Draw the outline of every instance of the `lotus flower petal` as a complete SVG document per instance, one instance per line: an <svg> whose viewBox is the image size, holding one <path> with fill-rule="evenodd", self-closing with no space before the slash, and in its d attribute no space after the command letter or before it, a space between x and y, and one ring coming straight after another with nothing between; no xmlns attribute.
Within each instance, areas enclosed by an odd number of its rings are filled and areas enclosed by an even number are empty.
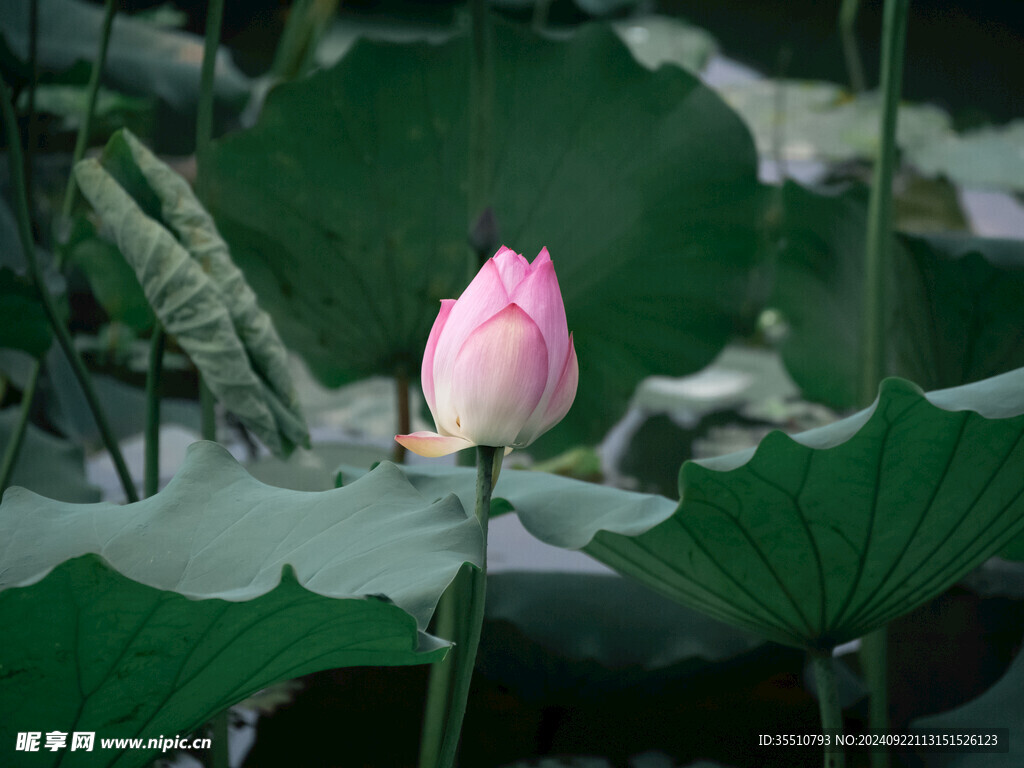
<svg viewBox="0 0 1024 768"><path fill-rule="evenodd" d="M458 300L444 300L427 342L421 369L423 392L438 432L419 432L395 437L405 447L424 456L440 456L474 445L525 447L563 418L574 400L578 381L578 364L572 339L567 330L565 310L553 264L546 248L542 249L532 264L516 252L504 246L483 266Z"/></svg>
<svg viewBox="0 0 1024 768"><path fill-rule="evenodd" d="M511 304L477 329L468 339L457 357L452 383L454 407L457 413L457 434L468 436L477 444L499 446L514 444L519 433L538 405L544 392L548 376L548 353L539 327L517 304Z"/></svg>
<svg viewBox="0 0 1024 768"><path fill-rule="evenodd" d="M405 435L398 435L394 438L407 449L419 455L432 458L444 456L474 445L475 444L461 437L444 436L428 431L420 431Z"/></svg>

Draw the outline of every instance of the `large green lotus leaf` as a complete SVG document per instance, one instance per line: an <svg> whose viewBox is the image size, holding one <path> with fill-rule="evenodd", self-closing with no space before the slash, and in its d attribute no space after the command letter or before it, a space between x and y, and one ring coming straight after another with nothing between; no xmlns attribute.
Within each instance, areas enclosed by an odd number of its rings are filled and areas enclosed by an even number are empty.
<svg viewBox="0 0 1024 768"><path fill-rule="evenodd" d="M84 456L81 448L44 431L29 422L11 479L11 485L24 486L34 491L62 501L85 503L99 501L101 491L88 482L85 475ZM19 407L11 407L0 410L0 445L7 446L19 417Z"/></svg>
<svg viewBox="0 0 1024 768"><path fill-rule="evenodd" d="M1018 331L1024 323L1024 241L999 240L957 235L901 235L891 239L887 321L888 374L906 377L929 389L957 386L1024 365L1024 337ZM863 296L864 233L866 229L866 191L857 186L835 194L821 194L788 182L781 191L782 221L776 254L776 287L771 302L783 312L790 329L780 349L786 366L806 397L840 409L855 406Z"/></svg>
<svg viewBox="0 0 1024 768"><path fill-rule="evenodd" d="M637 382L649 373L686 374L708 363L731 334L747 288L747 268L755 251L758 192L754 146L741 120L693 76L671 65L652 72L637 64L609 28L588 25L566 41L553 42L518 28L495 23L495 113L490 190L500 241L531 258L547 245L556 266L581 367L579 394L565 422L538 444L548 454L575 442L596 442L621 413ZM469 40L461 37L440 45L358 42L336 67L272 90L256 128L221 139L200 171L200 189L243 270L273 314L284 339L305 357L320 379L331 386L364 376L416 370L440 299L458 297L477 267L466 236L479 211L468 212L467 189Z"/></svg>
<svg viewBox="0 0 1024 768"><path fill-rule="evenodd" d="M900 332L893 334L891 355L898 374L931 387L955 386L1024 366L1024 241L983 238L962 234L916 236L902 235L900 254L909 257L897 277L901 297L893 319Z"/></svg>
<svg viewBox="0 0 1024 768"><path fill-rule="evenodd" d="M189 732L216 712L275 681L335 666L415 664L436 661L444 652L444 643L422 633L438 599L464 562L481 563L482 532L453 495L433 502L415 490L392 464L385 464L346 488L308 494L266 486L251 478L221 447L211 442L192 445L182 469L160 494L126 507L110 504L74 505L49 500L21 488L9 489L0 508L0 612L5 626L19 628L0 653L5 682L0 692L0 738L10 744L18 730L95 731L98 737L146 737ZM81 758L81 765L142 766L154 756L145 750L121 752L98 750ZM58 752L40 765L55 765L61 756Z"/></svg>
<svg viewBox="0 0 1024 768"><path fill-rule="evenodd" d="M668 596L719 619L797 647L826 647L859 637L937 595L1012 539L1024 524L1024 368L967 386L924 394L912 384L896 378L884 381L874 405L841 421L790 437L778 431L768 435L756 449L684 464L680 472L680 504L668 500L534 473L503 472L494 493L510 502L529 531L547 544L583 551ZM471 499L471 471L410 468L405 470L428 498L448 489Z"/></svg>
<svg viewBox="0 0 1024 768"><path fill-rule="evenodd" d="M110 228L123 254L134 270L149 303L169 333L173 334L199 369L212 392L276 454L287 455L297 445L309 445L308 432L288 370L287 353L268 315L258 307L256 298L233 261L212 220L181 177L156 158L126 130L111 138L103 163L90 158L76 165L76 178L83 193Z"/></svg>

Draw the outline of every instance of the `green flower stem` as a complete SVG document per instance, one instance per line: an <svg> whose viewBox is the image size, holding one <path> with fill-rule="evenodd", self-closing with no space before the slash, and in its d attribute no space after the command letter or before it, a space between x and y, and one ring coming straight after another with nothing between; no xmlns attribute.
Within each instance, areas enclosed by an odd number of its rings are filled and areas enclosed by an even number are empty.
<svg viewBox="0 0 1024 768"><path fill-rule="evenodd" d="M811 652L811 658L818 695L822 730L822 734L831 735L834 742L836 736L843 733L843 719L840 705L833 657L830 650L823 652ZM845 755L841 746L834 743L825 747L824 754L824 768L845 768Z"/></svg>
<svg viewBox="0 0 1024 768"><path fill-rule="evenodd" d="M38 292L49 321L60 345L70 364L95 420L105 446L110 454L126 496L130 503L139 499L119 447L100 404L87 370L75 347L70 334L59 316L56 306L43 277L36 255L29 217L28 205L25 192L20 139L7 85L0 79L0 107L6 127L12 179L12 190L20 240L30 275Z"/></svg>
<svg viewBox="0 0 1024 768"><path fill-rule="evenodd" d="M476 516L483 532L483 544L484 560L480 568L472 571L460 599L461 615L464 620L455 639L456 644L453 653L454 680L447 722L445 726L438 765L442 768L451 768L455 761L480 637L484 614L486 586L486 553L489 512L497 454L503 455L503 449L489 446L479 446L477 451Z"/></svg>
<svg viewBox="0 0 1024 768"><path fill-rule="evenodd" d="M217 52L223 16L224 4L223 0L210 0L207 10L207 21L205 33L204 52L201 73L200 91L197 111L196 134L196 156L200 168L212 137L215 69Z"/></svg>
<svg viewBox="0 0 1024 768"><path fill-rule="evenodd" d="M453 647L442 661L431 665L425 706L418 766L422 768L435 768L439 755L450 702L454 670L453 663L455 652ZM443 639L456 638L461 613L460 596L467 587L465 583L472 574L464 567L442 595L437 608L434 630L434 634Z"/></svg>
<svg viewBox="0 0 1024 768"><path fill-rule="evenodd" d="M118 0L106 0L98 53L93 63L87 88L86 107L79 128L73 153L72 168L67 183L61 213L60 227L64 228L68 227L77 188L73 168L82 158L88 143L102 72L105 64L112 27L118 4Z"/></svg>
<svg viewBox="0 0 1024 768"><path fill-rule="evenodd" d="M37 359L34 363L22 395L18 419L5 449L2 466L0 466L0 495L8 487L14 470L26 430L32 403L35 394L38 378L41 368L41 361Z"/></svg>
<svg viewBox="0 0 1024 768"><path fill-rule="evenodd" d="M885 331L886 327L885 284L889 271L889 245L892 239L892 181L897 162L896 131L902 80L909 0L886 0L883 19L880 87L882 102L878 157L875 165L868 214L865 261L864 319L861 364L862 377L859 390L861 404L866 405L874 400L879 382L886 373ZM882 627L863 641L861 655L864 667L869 670L868 684L871 701L869 726L874 732L888 731L887 666L885 636L886 627ZM872 750L871 757L872 768L884 768L889 764L886 750Z"/></svg>
<svg viewBox="0 0 1024 768"><path fill-rule="evenodd" d="M154 328L150 349L146 386L146 412L144 432L145 456L144 483L144 496L149 497L157 493L159 481L160 390L166 335L161 324L157 322Z"/></svg>

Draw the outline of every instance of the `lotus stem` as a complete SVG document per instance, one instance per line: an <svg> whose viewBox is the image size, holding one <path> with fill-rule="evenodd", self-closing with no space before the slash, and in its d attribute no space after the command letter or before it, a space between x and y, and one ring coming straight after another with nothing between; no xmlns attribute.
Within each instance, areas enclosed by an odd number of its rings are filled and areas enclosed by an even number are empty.
<svg viewBox="0 0 1024 768"><path fill-rule="evenodd" d="M453 663L455 652L453 647L442 661L434 663L430 668L419 755L419 768L435 768L439 757L450 703L454 670ZM435 614L434 633L440 638L449 640L457 636L462 607L459 600L460 595L468 588L466 581L472 575L463 568L442 595Z"/></svg>
<svg viewBox="0 0 1024 768"><path fill-rule="evenodd" d="M886 372L885 335L885 307L884 294L889 262L889 247L892 237L892 181L897 162L896 133L898 111L901 89L908 7L908 0L885 0L881 65L881 86L882 100L879 148L873 175L868 214L865 260L864 321L861 364L860 400L864 406L873 401L879 382Z"/></svg>
<svg viewBox="0 0 1024 768"><path fill-rule="evenodd" d="M855 26L861 0L842 0L839 16L839 30L847 72L850 82L851 88L854 93L862 93L865 89L865 78L857 40Z"/></svg>
<svg viewBox="0 0 1024 768"><path fill-rule="evenodd" d="M403 435L411 433L411 418L409 393L410 381L403 365L395 372L396 392L396 401L398 421L398 433ZM403 463L406 455L406 448L396 440L393 450L393 462L398 463Z"/></svg>
<svg viewBox="0 0 1024 768"><path fill-rule="evenodd" d="M869 711L869 727L874 731L887 733L889 725L888 668L888 625L884 625L861 639L860 658L870 696ZM888 750L882 747L870 750L872 768L888 768L890 760Z"/></svg>
<svg viewBox="0 0 1024 768"><path fill-rule="evenodd" d="M226 709L213 717L211 721L211 767L216 768L229 768L229 737L230 709Z"/></svg>
<svg viewBox="0 0 1024 768"><path fill-rule="evenodd" d="M865 256L864 319L861 363L860 402L865 406L874 400L879 382L886 373L886 309L884 297L886 279L890 270L890 245L892 241L892 181L897 162L896 133L902 82L909 0L886 0L883 17L880 88L882 98L878 152L869 203ZM885 634L887 628L883 627L864 640L861 653L865 667L870 670L868 682L871 701L869 726L874 732L886 732L889 726L888 717L887 670ZM888 764L888 753L884 750L873 750L871 756L872 768L885 768Z"/></svg>
<svg viewBox="0 0 1024 768"><path fill-rule="evenodd" d="M28 380L22 394L18 418L7 445L4 453L2 466L0 466L0 495L6 490L10 483L27 427L41 366L41 362L38 358L33 364Z"/></svg>
<svg viewBox="0 0 1024 768"><path fill-rule="evenodd" d="M199 395L201 419L201 436L203 440L216 441L217 437L215 398L212 392L206 384L200 373L199 376Z"/></svg>
<svg viewBox="0 0 1024 768"><path fill-rule="evenodd" d="M105 64L114 18L117 12L118 0L106 0L98 52L94 61L87 86L86 105L79 128L74 149L72 162L63 202L60 225L62 229L68 227L77 189L73 169L82 158L87 147L102 73Z"/></svg>
<svg viewBox="0 0 1024 768"><path fill-rule="evenodd" d="M484 616L486 585L486 557L488 522L496 458L503 449L489 446L478 446L475 514L483 532L483 561L480 568L473 570L465 583L467 588L459 602L464 617L453 651L454 681L448 718L445 728L438 765L442 768L452 768L456 757Z"/></svg>
<svg viewBox="0 0 1024 768"><path fill-rule="evenodd" d="M213 121L214 89L216 58L222 24L224 5L224 0L210 0L208 5L199 98L197 110L196 133L196 156L200 169L212 137Z"/></svg>
<svg viewBox="0 0 1024 768"><path fill-rule="evenodd" d="M160 426L160 414L161 382L166 336L162 324L156 322L154 329L150 349L146 385L146 415L144 433L145 455L144 482L144 496L149 497L157 493L159 484Z"/></svg>
<svg viewBox="0 0 1024 768"><path fill-rule="evenodd" d="M834 661L831 649L824 652L812 652L811 656L814 676L818 694L822 734L833 740L843 733L843 719L839 700ZM842 746L837 743L830 743L824 747L824 768L845 768L845 756Z"/></svg>

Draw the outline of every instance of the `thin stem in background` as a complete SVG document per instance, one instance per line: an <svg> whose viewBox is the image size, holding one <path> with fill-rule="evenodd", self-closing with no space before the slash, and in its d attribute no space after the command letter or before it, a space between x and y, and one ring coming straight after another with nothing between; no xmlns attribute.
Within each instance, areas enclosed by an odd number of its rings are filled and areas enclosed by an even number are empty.
<svg viewBox="0 0 1024 768"><path fill-rule="evenodd" d="M275 78L282 80L292 80L304 74L313 61L316 49L324 31L337 11L339 0L299 0L291 6L274 58L270 71Z"/></svg>
<svg viewBox="0 0 1024 768"><path fill-rule="evenodd" d="M861 639L860 657L867 687L870 693L869 706L869 727L876 732L887 732L889 724L888 669L888 625L884 625ZM871 768L887 768L889 764L889 752L884 749L872 749L871 754Z"/></svg>
<svg viewBox="0 0 1024 768"><path fill-rule="evenodd" d="M0 106L6 126L9 149L12 186L19 237L29 272L58 341L71 366L86 399L106 448L110 454L128 501L133 503L139 499L117 442L100 404L88 372L74 345L71 335L61 320L39 267L32 235L24 181L20 138L7 84L0 80Z"/></svg>
<svg viewBox="0 0 1024 768"><path fill-rule="evenodd" d="M201 436L203 440L216 441L217 437L215 398L213 394L200 375L199 382L199 395L201 418Z"/></svg>
<svg viewBox="0 0 1024 768"><path fill-rule="evenodd" d="M201 77L196 126L196 152L197 162L200 168L212 137L214 97L214 84L217 52L223 16L224 4L223 0L210 0L208 7Z"/></svg>
<svg viewBox="0 0 1024 768"><path fill-rule="evenodd" d="M884 14L881 67L881 122L878 154L874 169L868 214L865 261L865 276L863 318L864 322L861 361L861 378L859 390L861 405L866 405L874 400L879 382L886 372L885 333L885 307L884 294L889 262L889 245L892 238L892 183L897 161L896 130L901 87L909 0L886 0Z"/></svg>
<svg viewBox="0 0 1024 768"><path fill-rule="evenodd" d="M145 456L144 481L144 496L149 497L157 493L159 484L159 455L161 382L166 336L162 324L158 322L155 325L151 341L146 384L146 412L144 434Z"/></svg>
<svg viewBox="0 0 1024 768"><path fill-rule="evenodd" d="M0 465L0 495L6 490L10 483L17 461L27 426L42 364L40 359L36 359L30 372L28 380L22 394L18 418L5 450L2 465Z"/></svg>
<svg viewBox="0 0 1024 768"><path fill-rule="evenodd" d="M398 424L398 434L404 435L411 433L411 419L409 389L410 385L409 377L403 368L399 368L395 373L396 393L396 401ZM393 462L398 463L403 463L406 455L406 448L396 441L393 450Z"/></svg>
<svg viewBox="0 0 1024 768"><path fill-rule="evenodd" d="M892 240L892 183L897 161L896 132L901 89L909 4L909 0L886 0L884 8L880 73L881 109L879 147L869 203L865 257L865 275L861 364L862 377L859 386L860 403L865 406L874 400L880 379L885 375L887 361L885 328L886 304L884 295L886 278L890 271L889 247ZM861 651L862 663L869 672L868 682L871 704L869 726L875 732L887 732L889 728L885 626L863 640ZM871 750L872 768L885 768L889 763L886 750Z"/></svg>
<svg viewBox="0 0 1024 768"><path fill-rule="evenodd" d="M486 557L488 525L491 495L493 490L496 456L503 457L503 448L487 446L478 446L475 514L483 532L483 561L480 568L472 571L468 580L468 593L461 598L461 609L465 623L458 633L454 653L454 681L451 696L451 701L438 764L441 768L451 768L455 762L483 622L486 590Z"/></svg>
<svg viewBox="0 0 1024 768"><path fill-rule="evenodd" d="M841 746L835 743L835 738L843 732L843 717L839 701L838 690L833 657L831 651L822 653L816 652L811 653L812 664L818 695L822 734L831 737L833 743L826 746L824 750L824 768L845 768L845 755Z"/></svg>
<svg viewBox="0 0 1024 768"><path fill-rule="evenodd" d="M862 93L865 89L865 78L855 29L856 21L859 10L860 0L842 0L838 22L839 31L845 63L850 83L851 89L854 93Z"/></svg>
<svg viewBox="0 0 1024 768"><path fill-rule="evenodd" d="M229 768L229 755L230 709L226 709L214 716L211 722L211 768Z"/></svg>
<svg viewBox="0 0 1024 768"><path fill-rule="evenodd" d="M202 167L202 159L206 154L212 135L216 56L218 47L223 16L224 0L211 0L208 6L196 128L196 153L200 174ZM200 374L199 379L199 395L201 410L201 433L204 440L216 441L216 425L215 398Z"/></svg>
<svg viewBox="0 0 1024 768"><path fill-rule="evenodd" d="M24 170L26 189L26 198L28 202L30 214L30 223L35 221L35 208L33 188L33 157L38 141L37 135L38 123L35 109L38 81L38 32L39 0L31 0L30 7L28 38L29 42L29 74L26 135L27 135L24 157Z"/></svg>
<svg viewBox="0 0 1024 768"><path fill-rule="evenodd" d="M87 88L86 108L81 120L72 158L72 168L67 182L59 224L62 240L70 227L70 219L77 189L73 168L82 159L88 144L93 116L102 73L105 64L112 27L119 0L106 0L98 53L93 64ZM59 248L57 259L61 258Z"/></svg>

